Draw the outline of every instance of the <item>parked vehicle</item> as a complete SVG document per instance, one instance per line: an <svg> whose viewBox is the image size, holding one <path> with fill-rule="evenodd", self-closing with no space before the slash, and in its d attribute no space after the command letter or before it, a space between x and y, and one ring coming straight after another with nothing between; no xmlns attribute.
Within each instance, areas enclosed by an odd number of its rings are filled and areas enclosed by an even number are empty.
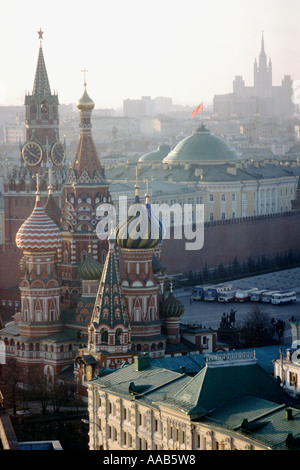
<svg viewBox="0 0 300 470"><path fill-rule="evenodd" d="M271 299L272 295L281 292L279 291L266 291L262 296L262 302L265 303L271 303Z"/></svg>
<svg viewBox="0 0 300 470"><path fill-rule="evenodd" d="M283 292L276 293L271 296L271 304L277 305L289 303L296 302L296 293L292 291L288 292L285 291Z"/></svg>
<svg viewBox="0 0 300 470"><path fill-rule="evenodd" d="M251 301L257 302L262 300L262 295L268 290L264 289L260 289L262 290L256 290L252 292L251 291L250 300Z"/></svg>
<svg viewBox="0 0 300 470"><path fill-rule="evenodd" d="M235 299L235 295L237 291L236 290L232 290L230 291L220 292L218 297L218 301L221 302L227 303L229 302L233 302Z"/></svg>
<svg viewBox="0 0 300 470"><path fill-rule="evenodd" d="M226 292L232 289L233 286L228 284L219 284L221 285L211 286L205 288L204 295L204 300L209 301L217 301L220 294L221 293Z"/></svg>
<svg viewBox="0 0 300 470"><path fill-rule="evenodd" d="M252 292L259 290L256 288L251 288L253 289L242 290L238 290L235 295L235 301L238 302L245 302L250 301L250 297Z"/></svg>
<svg viewBox="0 0 300 470"><path fill-rule="evenodd" d="M202 286L198 285L193 287L192 292L191 298L194 300L203 300L204 296L204 288Z"/></svg>

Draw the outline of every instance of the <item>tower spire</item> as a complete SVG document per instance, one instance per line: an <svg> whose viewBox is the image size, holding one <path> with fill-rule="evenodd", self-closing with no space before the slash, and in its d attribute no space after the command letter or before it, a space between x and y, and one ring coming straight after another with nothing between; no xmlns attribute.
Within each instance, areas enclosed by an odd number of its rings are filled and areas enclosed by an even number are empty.
<svg viewBox="0 0 300 470"><path fill-rule="evenodd" d="M80 133L74 160L68 178L68 182L73 184L78 183L97 184L105 181L104 171L101 166L95 145L92 136L92 132L91 115L95 105L93 101L89 96L86 89L86 75L87 70L83 68L84 78L84 92L77 104L80 116Z"/></svg>
<svg viewBox="0 0 300 470"><path fill-rule="evenodd" d="M262 31L262 35L261 46L261 53L265 53L264 44L264 31Z"/></svg>
<svg viewBox="0 0 300 470"><path fill-rule="evenodd" d="M44 33L41 28L38 32L40 43L39 53L34 82L32 95L42 99L46 96L52 95L51 93L49 81L43 54L42 43Z"/></svg>

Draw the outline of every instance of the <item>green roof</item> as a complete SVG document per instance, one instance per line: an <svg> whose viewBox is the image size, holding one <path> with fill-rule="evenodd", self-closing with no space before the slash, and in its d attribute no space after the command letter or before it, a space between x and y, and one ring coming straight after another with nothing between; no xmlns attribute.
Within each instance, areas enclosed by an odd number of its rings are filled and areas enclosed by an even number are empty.
<svg viewBox="0 0 300 470"><path fill-rule="evenodd" d="M276 403L283 403L286 395L275 380L268 374L255 362L249 363L248 361L231 364L212 361L205 366L196 376L192 378L188 384L174 396L174 405L176 405L188 414L205 414L241 393L246 393L273 401Z"/></svg>
<svg viewBox="0 0 300 470"><path fill-rule="evenodd" d="M172 163L186 162L207 164L212 163L222 163L231 161L235 162L239 160L238 156L229 146L226 142L216 135L212 135L203 125L192 135L185 138L175 146L175 148L164 158L163 162Z"/></svg>
<svg viewBox="0 0 300 470"><path fill-rule="evenodd" d="M160 162L167 156L171 149L169 145L163 144L157 149L157 150L149 152L145 154L140 157L139 162Z"/></svg>

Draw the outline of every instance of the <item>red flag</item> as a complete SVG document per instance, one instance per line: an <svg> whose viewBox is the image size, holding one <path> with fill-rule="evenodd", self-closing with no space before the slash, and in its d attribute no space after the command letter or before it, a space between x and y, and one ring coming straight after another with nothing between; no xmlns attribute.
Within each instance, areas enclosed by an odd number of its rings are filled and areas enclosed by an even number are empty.
<svg viewBox="0 0 300 470"><path fill-rule="evenodd" d="M191 116L194 117L198 114L198 113L203 112L203 103L199 104L191 113Z"/></svg>

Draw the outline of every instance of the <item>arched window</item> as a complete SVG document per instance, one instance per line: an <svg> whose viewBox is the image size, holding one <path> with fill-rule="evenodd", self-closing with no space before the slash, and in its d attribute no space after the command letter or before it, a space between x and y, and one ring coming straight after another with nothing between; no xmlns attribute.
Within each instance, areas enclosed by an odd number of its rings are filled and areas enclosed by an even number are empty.
<svg viewBox="0 0 300 470"><path fill-rule="evenodd" d="M81 261L82 264L86 259L87 257L87 252L84 250L83 250L80 255Z"/></svg>
<svg viewBox="0 0 300 470"><path fill-rule="evenodd" d="M118 328L115 333L115 344L118 345L123 344L121 343L122 337L122 329Z"/></svg>
<svg viewBox="0 0 300 470"><path fill-rule="evenodd" d="M103 344L107 344L108 342L108 332L105 328L105 330L102 330L101 333L101 343Z"/></svg>

